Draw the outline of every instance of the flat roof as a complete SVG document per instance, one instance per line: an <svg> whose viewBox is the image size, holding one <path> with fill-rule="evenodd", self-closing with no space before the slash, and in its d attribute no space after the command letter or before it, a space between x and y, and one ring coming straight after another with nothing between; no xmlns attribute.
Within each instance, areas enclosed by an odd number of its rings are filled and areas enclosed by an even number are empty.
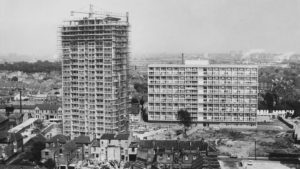
<svg viewBox="0 0 300 169"><path fill-rule="evenodd" d="M182 64L152 64L148 65L148 68L151 67L200 67L217 68L217 67L224 68L258 68L258 65L246 65L246 64L244 65L240 64L242 65L231 64L233 65L229 64L217 64L201 65L196 65L192 64L188 65Z"/></svg>
<svg viewBox="0 0 300 169"><path fill-rule="evenodd" d="M19 132L19 131L35 122L35 121L39 119L37 118L31 118L29 119L15 127L9 130L8 132L15 133Z"/></svg>

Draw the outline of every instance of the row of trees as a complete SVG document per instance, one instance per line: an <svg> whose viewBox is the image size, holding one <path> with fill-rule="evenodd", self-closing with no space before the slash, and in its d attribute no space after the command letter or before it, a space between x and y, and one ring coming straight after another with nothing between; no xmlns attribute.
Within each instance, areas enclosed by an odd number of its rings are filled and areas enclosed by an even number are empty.
<svg viewBox="0 0 300 169"><path fill-rule="evenodd" d="M0 64L0 70L17 71L22 71L26 73L46 72L57 71L61 72L61 64L60 62L56 62L42 61L39 60L39 61L33 63L25 62L21 62L7 63L7 62Z"/></svg>
<svg viewBox="0 0 300 169"><path fill-rule="evenodd" d="M292 80L288 80L284 78L278 78L280 79L276 79L272 80L272 87L271 89L264 92L260 93L262 100L259 101L259 109L266 109L270 111L275 110L294 110L294 117L300 116L300 97L295 88L294 81Z"/></svg>

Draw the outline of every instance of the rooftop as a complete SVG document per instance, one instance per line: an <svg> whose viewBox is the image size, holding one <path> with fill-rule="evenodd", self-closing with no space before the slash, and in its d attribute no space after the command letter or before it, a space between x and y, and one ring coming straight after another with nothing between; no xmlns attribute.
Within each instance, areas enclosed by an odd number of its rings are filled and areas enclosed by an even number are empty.
<svg viewBox="0 0 300 169"><path fill-rule="evenodd" d="M115 138L115 134L104 133L101 137L100 139L107 140L111 140Z"/></svg>
<svg viewBox="0 0 300 169"><path fill-rule="evenodd" d="M58 110L61 106L62 105L52 104L38 104L35 106L41 110Z"/></svg>
<svg viewBox="0 0 300 169"><path fill-rule="evenodd" d="M115 139L118 140L128 140L128 139L130 135L131 134L117 134Z"/></svg>
<svg viewBox="0 0 300 169"><path fill-rule="evenodd" d="M258 66L257 65L239 64L240 65L234 64L217 64L201 65L193 65L195 64L191 65L177 64L151 64L147 67L196 67L213 68L217 67L224 68L258 68Z"/></svg>
<svg viewBox="0 0 300 169"><path fill-rule="evenodd" d="M78 144L89 144L90 143L90 139L89 136L87 136L81 135L81 136L74 138L75 143Z"/></svg>
<svg viewBox="0 0 300 169"><path fill-rule="evenodd" d="M46 141L46 142L51 143L57 142L61 143L65 143L70 139L66 136L61 134L59 134L55 136Z"/></svg>
<svg viewBox="0 0 300 169"><path fill-rule="evenodd" d="M128 140L128 139L130 135L128 134L113 134L105 133L107 134L103 134L100 139L105 140Z"/></svg>
<svg viewBox="0 0 300 169"><path fill-rule="evenodd" d="M100 142L96 139L95 139L91 142L91 146L94 147L100 147Z"/></svg>
<svg viewBox="0 0 300 169"><path fill-rule="evenodd" d="M31 118L29 119L15 127L9 130L9 132L16 133L23 129L24 128L32 124L37 120L39 119L36 118Z"/></svg>

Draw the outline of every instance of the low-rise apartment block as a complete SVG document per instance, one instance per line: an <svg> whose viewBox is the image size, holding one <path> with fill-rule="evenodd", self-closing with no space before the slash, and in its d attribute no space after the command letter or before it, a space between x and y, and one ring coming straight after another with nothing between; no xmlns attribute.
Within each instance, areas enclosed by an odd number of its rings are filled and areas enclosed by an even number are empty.
<svg viewBox="0 0 300 169"><path fill-rule="evenodd" d="M159 64L149 65L148 70L148 121L177 122L177 114L178 110L183 109L187 110L191 114L192 122L202 122L204 126L208 126L212 124L224 125L225 126L230 125L256 126L258 84L258 67L254 65L219 65L215 64L209 65L189 61L184 64Z"/></svg>

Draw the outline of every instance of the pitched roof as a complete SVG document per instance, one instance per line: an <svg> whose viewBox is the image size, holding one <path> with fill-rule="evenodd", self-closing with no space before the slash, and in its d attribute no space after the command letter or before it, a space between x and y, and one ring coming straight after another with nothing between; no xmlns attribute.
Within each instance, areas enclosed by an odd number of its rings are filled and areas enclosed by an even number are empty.
<svg viewBox="0 0 300 169"><path fill-rule="evenodd" d="M68 141L68 137L64 135L60 134L59 134L55 136L54 136L45 142L55 143L53 142L66 143Z"/></svg>
<svg viewBox="0 0 300 169"><path fill-rule="evenodd" d="M113 134L105 133L107 134L103 134L100 139L105 140L128 140L128 139L130 135L128 134Z"/></svg>
<svg viewBox="0 0 300 169"><path fill-rule="evenodd" d="M128 139L130 135L128 134L117 134L115 138L117 140L128 140Z"/></svg>
<svg viewBox="0 0 300 169"><path fill-rule="evenodd" d="M33 109L37 106L33 105L23 105L22 103L22 109ZM11 105L15 108L13 109L20 109L20 105Z"/></svg>
<svg viewBox="0 0 300 169"><path fill-rule="evenodd" d="M138 142L131 142L129 146L129 148L137 148L138 146Z"/></svg>
<svg viewBox="0 0 300 169"><path fill-rule="evenodd" d="M41 110L58 110L61 106L62 105L52 104L37 104L36 107L37 107Z"/></svg>
<svg viewBox="0 0 300 169"><path fill-rule="evenodd" d="M114 139L115 135L116 134L112 134L106 133L102 135L100 139L106 140L110 140Z"/></svg>
<svg viewBox="0 0 300 169"><path fill-rule="evenodd" d="M95 139L91 142L91 146L94 147L100 147L100 143L99 140Z"/></svg>
<svg viewBox="0 0 300 169"><path fill-rule="evenodd" d="M90 139L89 136L81 135L78 137L74 138L75 143L78 144L89 144L90 143Z"/></svg>

